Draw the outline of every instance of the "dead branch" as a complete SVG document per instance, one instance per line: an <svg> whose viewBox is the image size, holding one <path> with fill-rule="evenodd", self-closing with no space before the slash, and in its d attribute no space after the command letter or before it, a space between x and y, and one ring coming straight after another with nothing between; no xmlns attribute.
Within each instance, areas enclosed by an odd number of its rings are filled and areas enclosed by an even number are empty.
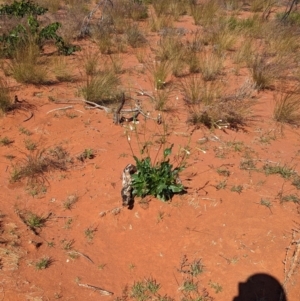
<svg viewBox="0 0 300 301"><path fill-rule="evenodd" d="M294 5L297 5L297 0L292 0L289 6L289 8L287 5L286 10L282 18L281 17L281 21L284 21L282 22L286 21L286 20L289 16L292 11Z"/></svg>
<svg viewBox="0 0 300 301"><path fill-rule="evenodd" d="M24 120L22 121L24 122L29 121L33 116L34 115L33 112L30 112L30 116Z"/></svg>
<svg viewBox="0 0 300 301"><path fill-rule="evenodd" d="M84 102L90 105L92 107L87 107L85 108L92 109L98 108L103 110L107 113L111 113L112 111L113 110L107 107L103 106L102 106L94 102L89 101L85 100L81 100Z"/></svg>
<svg viewBox="0 0 300 301"><path fill-rule="evenodd" d="M101 295L113 295L114 293L103 289L99 287L87 284L82 283L78 283L79 286L95 290L95 291L99 291Z"/></svg>
<svg viewBox="0 0 300 301"><path fill-rule="evenodd" d="M113 118L113 122L116 124L120 124L121 122L121 118L120 114L121 110L123 107L125 103L125 93L122 93L122 97L120 101L120 105L117 108L114 114Z"/></svg>

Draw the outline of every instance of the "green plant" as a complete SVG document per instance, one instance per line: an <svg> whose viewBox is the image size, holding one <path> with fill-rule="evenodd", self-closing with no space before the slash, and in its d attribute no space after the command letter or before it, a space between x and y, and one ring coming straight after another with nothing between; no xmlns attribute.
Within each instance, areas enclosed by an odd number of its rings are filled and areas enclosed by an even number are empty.
<svg viewBox="0 0 300 301"><path fill-rule="evenodd" d="M90 241L93 240L95 232L97 231L97 228L93 228L87 227L89 228L85 229L84 233L86 238Z"/></svg>
<svg viewBox="0 0 300 301"><path fill-rule="evenodd" d="M0 145L5 146L7 146L13 143L14 141L10 139L6 136L0 139Z"/></svg>
<svg viewBox="0 0 300 301"><path fill-rule="evenodd" d="M74 240L63 240L61 241L63 250L68 251L72 250L75 242Z"/></svg>
<svg viewBox="0 0 300 301"><path fill-rule="evenodd" d="M188 279L184 281L180 288L184 293L188 293L195 292L198 290L198 284L196 283L191 279Z"/></svg>
<svg viewBox="0 0 300 301"><path fill-rule="evenodd" d="M47 268L52 264L53 260L49 257L44 257L42 258L35 263L35 268L38 270L46 269Z"/></svg>
<svg viewBox="0 0 300 301"><path fill-rule="evenodd" d="M290 92L284 93L280 93L280 94L279 98L276 94L274 97L275 101L275 105L273 113L273 117L276 121L289 124L298 126L299 124L300 126L300 107L299 96L298 91L295 90Z"/></svg>
<svg viewBox="0 0 300 301"><path fill-rule="evenodd" d="M89 160L94 158L95 157L95 153L93 149L85 149L78 157L77 155L78 160L83 161L85 161L86 159L90 159Z"/></svg>
<svg viewBox="0 0 300 301"><path fill-rule="evenodd" d="M188 256L184 255L181 261L180 265L180 269L177 270L180 272L189 275L193 277L197 277L198 275L202 274L204 270L204 266L201 259L195 259L191 262L189 262L187 257Z"/></svg>
<svg viewBox="0 0 300 301"><path fill-rule="evenodd" d="M79 46L70 45L66 45L65 40L57 34L57 30L62 26L59 22L52 23L40 29L40 23L37 16L43 15L47 12L47 8L42 7L30 0L22 0L20 1L15 1L10 5L1 5L0 12L1 15L5 15L16 18L20 20L26 16L27 18L27 24L23 25L21 22L7 33L0 36L1 48L2 52L5 56L12 57L16 49L28 45L30 40L33 40L35 44L42 48L46 41L53 40L60 53L65 55L69 55L78 50Z"/></svg>
<svg viewBox="0 0 300 301"><path fill-rule="evenodd" d="M285 165L281 166L280 165L276 165L274 166L267 163L263 167L263 169L266 175L277 174L279 174L282 178L286 179L290 179L292 176L296 174L295 170Z"/></svg>
<svg viewBox="0 0 300 301"><path fill-rule="evenodd" d="M156 282L156 280L152 278L148 278L143 281L138 281L133 284L130 291L130 297L138 301L141 301L152 300L153 297L157 296L157 294L160 288L160 284Z"/></svg>
<svg viewBox="0 0 300 301"><path fill-rule="evenodd" d="M22 220L32 231L36 233L38 229L44 227L47 220L47 218L45 218L29 211L28 212L21 213L23 212L18 212L19 215Z"/></svg>
<svg viewBox="0 0 300 301"><path fill-rule="evenodd" d="M175 193L180 193L185 191L184 187L179 179L179 174L182 170L184 166L180 166L173 169L173 165L170 163L170 159L168 158L172 151L173 145L170 147L165 149L163 153L163 157L162 161L156 162L151 162L150 156L143 159L138 159L135 155L134 158L136 162L137 169L137 173L132 175L133 196L145 197L147 195L152 195L165 202L165 201L170 200Z"/></svg>

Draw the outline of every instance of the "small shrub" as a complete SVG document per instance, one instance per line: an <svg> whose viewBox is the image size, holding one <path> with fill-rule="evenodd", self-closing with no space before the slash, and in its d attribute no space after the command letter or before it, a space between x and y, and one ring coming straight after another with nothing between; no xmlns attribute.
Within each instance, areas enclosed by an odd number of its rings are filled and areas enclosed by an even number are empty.
<svg viewBox="0 0 300 301"><path fill-rule="evenodd" d="M178 176L183 167L181 166L174 168L170 161L168 157L171 153L173 145L169 148L165 148L163 156L163 160L154 164L151 161L150 157L145 157L147 158L141 160L134 156L136 163L137 169L137 173L132 175L132 179L133 195L135 196L144 197L148 195L152 195L164 202L171 199L174 194L184 192L184 187L181 183Z"/></svg>
<svg viewBox="0 0 300 301"><path fill-rule="evenodd" d="M54 40L59 52L65 55L69 55L80 48L76 46L66 44L62 37L57 34L57 30L62 26L59 22L52 23L42 28L39 26L41 25L37 17L44 14L49 10L29 0L22 0L20 1L15 1L10 5L1 5L0 12L1 15L6 15L20 20L26 16L27 18L27 24L24 25L20 23L7 33L0 36L1 48L2 54L8 57L13 57L15 52L21 45L21 48L25 47L29 44L30 40L32 41L41 48L48 41Z"/></svg>

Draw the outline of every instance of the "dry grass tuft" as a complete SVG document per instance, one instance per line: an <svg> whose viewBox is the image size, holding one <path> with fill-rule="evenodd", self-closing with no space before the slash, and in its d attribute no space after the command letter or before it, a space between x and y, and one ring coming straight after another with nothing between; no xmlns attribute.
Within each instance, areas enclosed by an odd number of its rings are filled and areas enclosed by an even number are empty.
<svg viewBox="0 0 300 301"><path fill-rule="evenodd" d="M275 94L274 96L275 106L273 112L273 118L278 122L284 123L292 125L299 126L300 124L300 113L299 88L297 88L287 93L281 92L279 95Z"/></svg>
<svg viewBox="0 0 300 301"><path fill-rule="evenodd" d="M33 185L45 182L45 173L46 173L52 170L67 170L67 165L72 161L69 157L67 152L61 147L57 147L52 149L47 152L44 150L31 151L25 158L13 166L13 171L11 175L11 181L15 182L25 178L29 179L28 180L28 184Z"/></svg>

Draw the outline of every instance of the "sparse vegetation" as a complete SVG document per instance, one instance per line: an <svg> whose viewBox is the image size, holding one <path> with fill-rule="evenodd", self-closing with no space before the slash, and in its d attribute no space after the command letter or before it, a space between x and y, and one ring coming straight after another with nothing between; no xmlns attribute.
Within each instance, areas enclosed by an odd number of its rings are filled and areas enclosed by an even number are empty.
<svg viewBox="0 0 300 301"><path fill-rule="evenodd" d="M7 146L13 143L14 141L10 139L6 136L2 138L0 138L0 145L5 146Z"/></svg>
<svg viewBox="0 0 300 301"><path fill-rule="evenodd" d="M295 170L293 168L286 166L288 165L282 165L284 166L277 165L265 164L263 167L263 169L266 175L279 174L282 178L286 179L290 179L292 176L296 174Z"/></svg>
<svg viewBox="0 0 300 301"><path fill-rule="evenodd" d="M42 258L36 262L35 263L35 268L38 270L42 270L47 268L51 266L50 265L54 262L53 261L50 257L44 257Z"/></svg>
<svg viewBox="0 0 300 301"><path fill-rule="evenodd" d="M257 252L272 244L272 257L261 251L259 256L265 270L284 270L283 288L291 299L298 294L296 279L300 250L297 219L300 211L299 144L300 111L299 92L300 22L299 1L251 0L108 0L101 1L81 0L2 0L0 6L0 152L1 188L3 193L0 216L0 270L7 282L1 283L0 295L9 298L11 292L16 291L20 299L74 299L90 300L119 291L115 284L126 285L122 294L116 301L211 301L210 293L221 300L226 299L233 290L227 288L229 280L215 273L227 264L229 273L240 273L247 263L250 271L257 262ZM150 269L151 277L136 279L151 263L137 248L141 244L158 258ZM130 275L116 280L91 278L90 269L109 278L116 266ZM132 162L136 167L125 191L124 167ZM43 274L48 279L47 290L36 288L34 278ZM17 273L30 276L30 282L14 283L10 276ZM189 262L184 255L178 269L174 265L174 253L194 256ZM272 299L264 289L251 298L259 300ZM63 263L68 272L60 273L61 264L51 266L53 258ZM154 278L157 271L174 274L169 277ZM126 249L126 242L131 236L132 240L131 253ZM18 218L9 216L13 205ZM120 194L130 196L129 206ZM243 217L250 232L243 231ZM214 267L203 265L208 260L214 263ZM53 278L60 274L59 287ZM174 292L171 297L164 294L165 290ZM220 237L220 227L224 228L224 238ZM82 47L79 53L73 43ZM286 237L292 234L289 246ZM158 205L156 198L164 202Z"/></svg>
<svg viewBox="0 0 300 301"><path fill-rule="evenodd" d="M68 161L66 157L66 152L62 157L57 153L53 152L47 152L44 150L37 150L31 152L27 154L25 159L20 160L13 166L13 170L11 174L11 181L14 182L18 181L24 178L28 178L29 184L42 183L45 181L45 173L51 170L66 170L67 168Z"/></svg>
<svg viewBox="0 0 300 301"><path fill-rule="evenodd" d="M241 185L234 185L231 189L232 192L236 192L240 194L241 192L242 194L243 186Z"/></svg>

